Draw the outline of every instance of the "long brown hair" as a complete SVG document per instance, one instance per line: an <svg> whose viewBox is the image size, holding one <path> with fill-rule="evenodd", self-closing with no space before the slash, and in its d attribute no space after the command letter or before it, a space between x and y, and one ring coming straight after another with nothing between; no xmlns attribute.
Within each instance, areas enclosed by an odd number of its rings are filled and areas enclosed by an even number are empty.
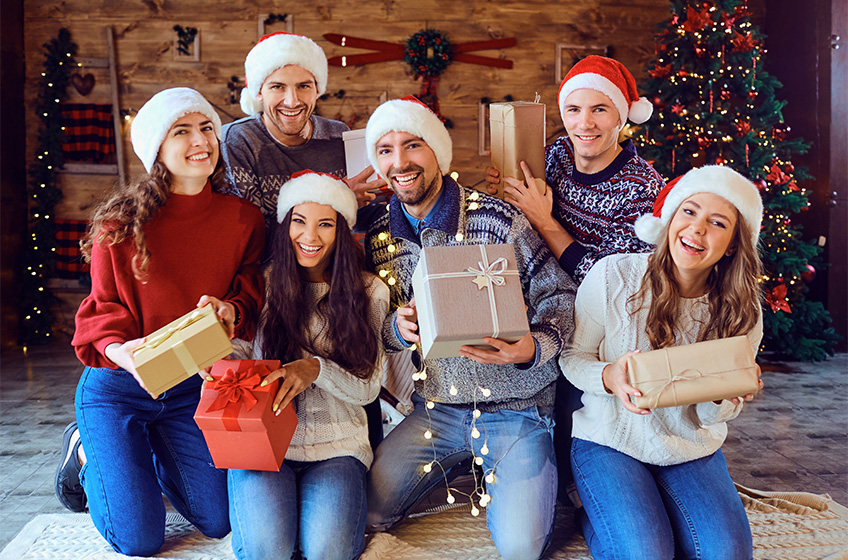
<svg viewBox="0 0 848 560"><path fill-rule="evenodd" d="M130 263L134 277L141 281L145 278L151 256L146 244L144 226L155 217L159 209L166 204L170 194L172 175L165 165L157 158L149 173L140 175L125 185L116 187L106 197L94 210L90 228L85 236L80 242L81 251L86 262L90 262L93 243L119 244L131 236L135 243L136 251ZM223 192L227 186L224 166L220 154L214 171L210 178L212 191Z"/></svg>
<svg viewBox="0 0 848 560"><path fill-rule="evenodd" d="M292 209L277 228L271 249L271 264L266 301L260 318L261 348L263 357L277 359L287 363L300 359L304 353L326 357L360 379L370 378L377 361L379 340L369 322L370 299L367 294L363 273L366 269L363 250L353 237L344 217L337 212L335 247L325 274L329 276L329 291L313 307L307 290L308 282L306 270L298 264L290 235ZM309 323L313 314L318 314L331 347L330 353L315 351L315 337L310 334Z"/></svg>
<svg viewBox="0 0 848 560"><path fill-rule="evenodd" d="M732 254L723 256L714 266L707 279L709 320L699 333L699 341L747 334L755 325L759 317L762 294L757 281L762 272L762 265L758 252L751 239L749 226L737 210L737 221L730 245L734 250ZM628 299L631 316L642 307L649 292L651 297L646 329L652 349L656 349L676 345L676 321L679 311L680 290L674 274L674 265L668 243L669 220L662 233L655 251L649 258L649 263L639 291Z"/></svg>

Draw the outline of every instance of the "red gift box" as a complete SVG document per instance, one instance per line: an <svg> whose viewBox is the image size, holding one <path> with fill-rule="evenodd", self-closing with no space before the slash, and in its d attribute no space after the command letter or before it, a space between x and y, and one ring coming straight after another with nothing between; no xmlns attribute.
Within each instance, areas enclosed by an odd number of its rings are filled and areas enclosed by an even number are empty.
<svg viewBox="0 0 848 560"><path fill-rule="evenodd" d="M220 360L213 365L211 375L215 380L206 382L194 418L203 433L216 468L273 471L279 470L297 425L297 419L293 404L286 406L278 416L272 410L273 400L279 388L279 380L264 387L260 386L262 379L282 365L279 360Z"/></svg>

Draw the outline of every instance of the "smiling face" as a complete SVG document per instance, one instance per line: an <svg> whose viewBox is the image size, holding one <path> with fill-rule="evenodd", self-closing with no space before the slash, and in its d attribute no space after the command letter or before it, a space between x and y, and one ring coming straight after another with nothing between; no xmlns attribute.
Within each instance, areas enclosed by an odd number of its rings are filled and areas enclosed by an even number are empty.
<svg viewBox="0 0 848 560"><path fill-rule="evenodd" d="M335 248L336 230L338 215L335 209L330 206L312 202L297 205L293 207L289 232L298 264L307 270L311 282L325 282L324 273L329 265Z"/></svg>
<svg viewBox="0 0 848 560"><path fill-rule="evenodd" d="M568 135L574 147L576 168L581 172L588 174L596 173L606 168L615 158L621 150L617 140L622 125L618 111L610 98L598 91L591 89L577 89L567 96L564 103L563 121Z"/></svg>
<svg viewBox="0 0 848 560"><path fill-rule="evenodd" d="M159 150L158 158L167 168L172 176L171 191L178 194L196 194L204 187L210 175L214 172L219 157L219 146L213 123L207 116L200 113L190 113L177 120L169 130Z"/></svg>
<svg viewBox="0 0 848 560"><path fill-rule="evenodd" d="M287 65L272 72L263 83L257 98L263 105L262 119L267 128L276 139L287 146L301 145L309 139L312 131L308 121L315 108L318 98L318 91L316 81L313 75L301 66Z"/></svg>
<svg viewBox="0 0 848 560"><path fill-rule="evenodd" d="M706 288L706 281L712 268L722 257L732 255L735 249L731 244L738 221L738 211L733 205L721 196L711 193L698 193L687 198L678 208L671 220L668 229L668 247L675 266L676 276L682 292L687 298L702 294Z"/></svg>
<svg viewBox="0 0 848 560"><path fill-rule="evenodd" d="M377 161L380 172L387 180L391 189L412 215L420 219L424 218L435 203L441 190L442 177L436 156L428 144L418 137L406 132L392 131L383 136L376 144Z"/></svg>

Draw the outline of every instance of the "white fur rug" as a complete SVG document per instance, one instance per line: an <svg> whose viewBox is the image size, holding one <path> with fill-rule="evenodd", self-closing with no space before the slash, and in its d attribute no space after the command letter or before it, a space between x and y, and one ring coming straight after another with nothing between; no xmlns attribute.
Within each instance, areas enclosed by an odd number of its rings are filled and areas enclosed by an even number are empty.
<svg viewBox="0 0 848 560"><path fill-rule="evenodd" d="M746 507L754 536L755 558L763 560L848 560L848 509L823 496L804 493L779 493L761 492L739 487L739 493ZM486 528L484 517L471 517L467 505L448 510L418 515L403 522L393 532L370 536L362 560L486 560L499 558ZM0 553L0 560L48 559L101 560L125 560L129 558L113 552L97 532L87 514L49 514L36 516ZM204 537L179 515L169 513L165 546L156 557L173 560L232 560L230 538L215 540ZM566 509L558 513L553 542L545 558L553 560L591 560L582 537L574 533L573 510Z"/></svg>

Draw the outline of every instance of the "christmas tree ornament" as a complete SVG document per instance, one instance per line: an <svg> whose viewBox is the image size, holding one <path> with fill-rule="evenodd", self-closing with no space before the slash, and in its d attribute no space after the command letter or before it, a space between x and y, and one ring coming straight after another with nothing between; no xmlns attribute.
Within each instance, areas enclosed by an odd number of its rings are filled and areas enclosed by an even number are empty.
<svg viewBox="0 0 848 560"><path fill-rule="evenodd" d="M816 275L816 270L811 264L805 265L805 270L800 275L803 281L809 284L815 279Z"/></svg>

